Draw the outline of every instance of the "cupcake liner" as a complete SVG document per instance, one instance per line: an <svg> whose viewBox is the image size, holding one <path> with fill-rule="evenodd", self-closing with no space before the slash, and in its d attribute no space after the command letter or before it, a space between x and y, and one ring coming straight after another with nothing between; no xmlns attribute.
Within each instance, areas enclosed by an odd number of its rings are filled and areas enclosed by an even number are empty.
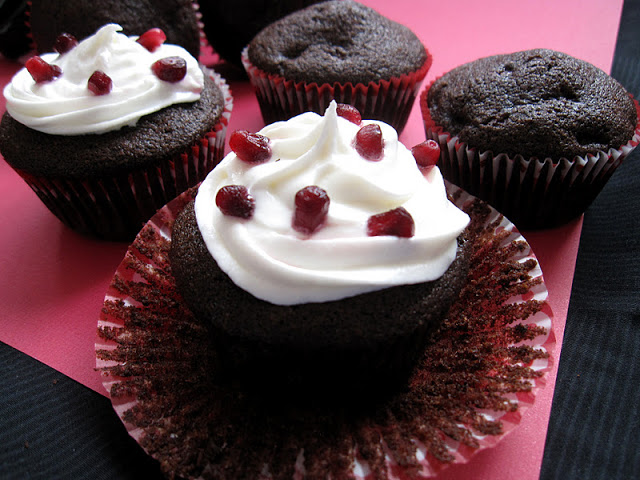
<svg viewBox="0 0 640 480"><path fill-rule="evenodd" d="M41 200L63 223L76 231L109 240L131 240L144 224L156 211L185 190L201 182L219 161L223 158L225 137L233 103L230 90L223 78L211 70L204 69L221 89L224 99L224 109L219 121L202 139L186 151L148 167L109 177L93 178L48 178L34 175L18 169L16 171L38 196Z"/></svg>
<svg viewBox="0 0 640 480"><path fill-rule="evenodd" d="M393 126L399 135L404 128L419 89L432 63L432 58L428 51L426 63L418 70L402 76L376 82L371 82L367 85L347 83L321 84L288 80L279 75L267 73L252 64L249 60L247 46L242 53L241 60L255 92L265 124L270 124L276 121L285 120L307 111L312 111L323 115L331 100L352 105L360 111L362 118L380 120Z"/></svg>
<svg viewBox="0 0 640 480"><path fill-rule="evenodd" d="M486 201L512 220L520 229L535 229L559 226L582 215L600 192L615 170L640 142L640 108L637 101L633 98L638 114L638 121L634 134L627 144L619 148L576 157L572 159L562 158L555 163L550 157L543 160L534 157L528 158L518 155L511 157L504 153L495 154L491 151L481 151L466 144L434 122L430 115L426 99L430 86L420 95L420 106L424 122L426 137L439 143L441 152L438 164L445 178L470 193Z"/></svg>
<svg viewBox="0 0 640 480"><path fill-rule="evenodd" d="M245 390L232 379L222 380L215 349L207 336L207 328L190 313L175 286L168 257L173 220L195 194L193 187L160 210L139 233L116 272L106 294L98 325L96 364L115 409L132 437L156 460L167 477L202 478L354 478L358 479L431 477L453 463L466 462L479 451L494 445L519 424L523 411L532 405L551 367L555 341L547 289L533 251L513 224L493 209L452 184L446 184L452 200L470 214L472 220L467 232L474 249L467 283L441 327L433 337L405 386L374 399L363 398L353 407L290 402L280 395L274 401L268 388L257 393Z"/></svg>

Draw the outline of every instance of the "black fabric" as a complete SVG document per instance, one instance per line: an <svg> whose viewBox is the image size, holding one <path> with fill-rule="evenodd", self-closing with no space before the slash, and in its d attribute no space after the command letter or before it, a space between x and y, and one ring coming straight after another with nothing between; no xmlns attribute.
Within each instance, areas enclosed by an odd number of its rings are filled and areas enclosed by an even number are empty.
<svg viewBox="0 0 640 480"><path fill-rule="evenodd" d="M585 214L549 426L541 474L541 480L560 479L602 480L640 478L640 200L640 151L636 150L617 170L596 200ZM622 83L636 98L640 97L640 0L625 0L611 75Z"/></svg>
<svg viewBox="0 0 640 480"><path fill-rule="evenodd" d="M0 452L0 480L51 479L82 479L109 480L162 479L157 462L148 457L128 434L113 409L108 399L32 358L0 342Z"/></svg>

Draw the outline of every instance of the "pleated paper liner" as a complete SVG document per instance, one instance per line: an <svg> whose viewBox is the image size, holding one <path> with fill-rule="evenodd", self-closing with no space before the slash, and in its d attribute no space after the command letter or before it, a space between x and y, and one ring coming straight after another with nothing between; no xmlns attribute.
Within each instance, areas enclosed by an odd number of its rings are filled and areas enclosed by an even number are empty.
<svg viewBox="0 0 640 480"><path fill-rule="evenodd" d="M640 142L640 107L634 98L639 120L633 136L626 145L619 148L576 157L572 159L562 158L556 162L551 159L525 158L520 155L512 157L504 153L495 154L490 151L480 151L467 145L435 123L431 117L427 103L428 88L420 95L420 106L424 122L426 137L439 142L441 154L438 165L445 179L487 202L513 221L521 230L555 227L566 223L582 215L600 192L616 169Z"/></svg>
<svg viewBox="0 0 640 480"><path fill-rule="evenodd" d="M196 144L179 154L158 164L119 175L96 178L50 178L32 175L21 170L15 170L38 196L43 203L67 226L77 231L104 239L130 241L156 211L185 190L200 183L219 161L223 158L225 137L233 103L230 90L224 79L214 71L203 68L223 92L224 108L221 117L211 130Z"/></svg>
<svg viewBox="0 0 640 480"><path fill-rule="evenodd" d="M288 119L309 110L323 115L331 101L353 105L358 109L363 118L383 121L394 127L400 135L405 126L419 89L432 63L432 57L427 51L427 59L424 65L416 71L397 77L367 84L338 83L330 84L322 84L292 81L275 74L268 74L251 63L248 57L248 50L246 47L242 53L241 60L255 92L265 124Z"/></svg>
<svg viewBox="0 0 640 480"><path fill-rule="evenodd" d="M406 385L374 403L365 398L357 405L343 410L340 405L276 404L264 400L265 396L244 390L232 381L221 381L214 349L208 339L208 329L194 318L175 288L168 257L173 222L180 210L196 195L193 187L159 211L146 225L129 248L110 285L98 323L97 365L116 411L133 438L158 462L167 477L206 478L406 478L411 475L433 476L452 463L467 462L476 452L494 445L519 424L522 413L533 404L537 391L544 386L555 342L546 286L533 251L511 222L484 203L448 183L448 190L455 203L470 214L472 221L468 229L473 251L468 281L443 324L431 340Z"/></svg>

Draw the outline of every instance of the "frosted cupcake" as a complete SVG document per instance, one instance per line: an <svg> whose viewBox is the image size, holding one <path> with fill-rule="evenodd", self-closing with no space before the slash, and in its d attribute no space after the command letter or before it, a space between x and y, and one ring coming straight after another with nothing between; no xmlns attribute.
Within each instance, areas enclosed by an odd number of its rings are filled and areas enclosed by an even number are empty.
<svg viewBox="0 0 640 480"><path fill-rule="evenodd" d="M226 127L231 107L231 97L224 81L218 76L203 72L196 60L183 48L165 43L162 31L154 30L137 37L125 37L118 25L110 24L103 27L94 35L78 43L72 36L60 35L57 52L31 58L4 89L7 110L0 125L0 152L58 218L73 229L107 239L131 239L157 209L181 192L201 181L222 157Z"/></svg>
<svg viewBox="0 0 640 480"><path fill-rule="evenodd" d="M214 336L233 363L254 371L257 365L288 365L284 378L294 377L296 368L320 384L348 379L351 383L373 378L401 380L456 297L466 277L467 260L461 235L470 219L448 200L439 170L433 166L421 172L412 153L398 141L395 129L381 122L338 115L336 102L332 102L323 117L311 111L264 128L257 134L236 131L229 139L233 151L205 178L194 201L179 215L172 233L171 264L179 288L193 312L213 328Z"/></svg>

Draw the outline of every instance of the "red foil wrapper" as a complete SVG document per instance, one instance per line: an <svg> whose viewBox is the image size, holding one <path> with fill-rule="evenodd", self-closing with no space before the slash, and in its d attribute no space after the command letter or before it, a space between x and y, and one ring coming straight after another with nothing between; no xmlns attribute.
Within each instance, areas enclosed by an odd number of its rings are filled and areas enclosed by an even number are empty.
<svg viewBox="0 0 640 480"><path fill-rule="evenodd" d="M206 71L221 89L224 99L224 109L219 121L198 143L188 148L188 150L149 167L132 171L122 175L80 179L70 178L51 179L16 170L42 201L65 225L79 232L109 240L131 240L158 209L187 189L201 182L219 161L223 158L225 137L233 103L230 90L223 78L214 71Z"/></svg>
<svg viewBox="0 0 640 480"><path fill-rule="evenodd" d="M589 154L584 157L577 156L572 159L562 158L557 161L551 159L525 158L521 155L511 157L505 153L483 152L466 144L433 121L427 103L429 86L420 96L420 105L427 139L433 139L440 144L440 157L438 164L445 179L457 185L469 193L489 203L515 223L521 229L535 229L555 227L566 223L582 215L600 192L615 170L640 142L640 107L634 98L639 120L633 136L626 145L616 149Z"/></svg>
<svg viewBox="0 0 640 480"><path fill-rule="evenodd" d="M254 88L265 124L288 119L309 110L323 115L331 100L352 105L358 109L364 119L380 120L394 127L400 135L405 126L419 89L432 63L432 58L428 51L426 63L418 70L402 76L370 83L368 85L347 83L322 84L301 82L286 79L282 76L265 72L252 64L248 57L248 48L244 48L241 59L244 67Z"/></svg>

